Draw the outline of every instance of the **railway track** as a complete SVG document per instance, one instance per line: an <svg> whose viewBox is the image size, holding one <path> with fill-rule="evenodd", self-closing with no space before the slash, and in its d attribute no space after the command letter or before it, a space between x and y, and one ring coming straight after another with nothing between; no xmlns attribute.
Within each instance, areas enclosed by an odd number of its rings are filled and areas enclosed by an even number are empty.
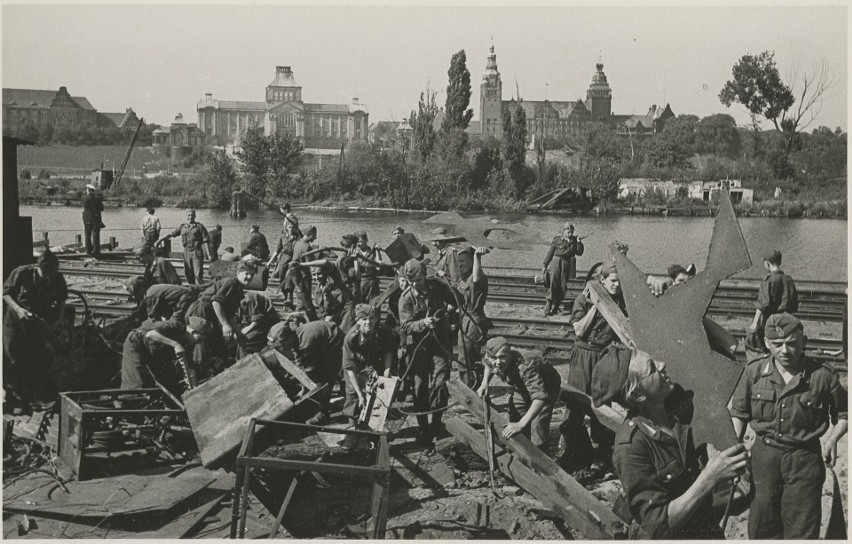
<svg viewBox="0 0 852 544"><path fill-rule="evenodd" d="M568 323L567 319L557 320L501 317L491 317L495 327L490 334L503 336L518 346L541 349L556 353L554 362L568 362L559 352L569 352L573 346L573 331ZM117 319L128 315L136 307L127 301L127 295L117 292L110 292L87 290L75 290L86 297L88 309L96 318L103 317ZM808 340L807 349L810 356L828 362L833 362L837 359L834 354L842 348L841 340L821 338L812 338ZM270 298L277 309L283 309L283 297L276 294ZM68 304L82 309L82 302L73 297ZM745 336L744 331L730 331L740 340ZM736 354L738 359L745 360L745 353L740 351Z"/></svg>
<svg viewBox="0 0 852 544"><path fill-rule="evenodd" d="M806 320L832 322L839 322L843 320L846 301L846 294L834 284L814 284L810 288L800 291L800 307L797 315ZM713 299L708 310L709 315L729 317L734 316L751 317L754 313L754 302L757 296L757 284L750 286L742 284L737 280L727 285L724 281ZM544 306L546 301L544 288L533 284L531 280L527 283L508 281L503 276L494 276L489 283L489 301L494 302L532 306ZM90 268L62 265L61 273L71 276L106 277L122 280L142 272L141 265L132 263L118 266L114 263L110 263L110 268L94 267ZM581 291L584 284L580 281L571 281L565 300L573 300ZM390 282L392 278L381 278L381 284L384 289ZM268 286L274 290L279 284L271 279Z"/></svg>

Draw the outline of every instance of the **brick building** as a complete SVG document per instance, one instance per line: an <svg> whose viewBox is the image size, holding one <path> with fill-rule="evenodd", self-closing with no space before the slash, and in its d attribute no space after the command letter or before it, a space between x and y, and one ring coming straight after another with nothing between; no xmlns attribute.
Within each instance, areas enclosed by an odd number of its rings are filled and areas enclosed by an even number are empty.
<svg viewBox="0 0 852 544"><path fill-rule="evenodd" d="M100 114L85 97L72 97L65 86L61 86L58 91L2 88L3 133L7 135L20 135L26 126L31 125L40 130L50 124L56 129L65 128L76 130L83 128L95 128L108 125L109 119Z"/></svg>
<svg viewBox="0 0 852 544"><path fill-rule="evenodd" d="M659 132L667 119L675 116L669 105L661 109L654 105L646 116L612 115L612 90L600 62L596 64L596 71L586 92L586 100L578 99L574 101L526 100L515 97L509 100L503 100L502 80L497 66L495 48L491 46L480 88L480 129L483 136L502 137L503 112L507 109L514 113L519 107L524 109L527 118L528 140L540 135L562 139L579 134L584 126L592 122L600 122L613 126L618 134L629 135L645 135Z"/></svg>
<svg viewBox="0 0 852 544"><path fill-rule="evenodd" d="M302 88L296 81L290 66L277 66L274 81L266 87L265 101L260 102L215 100L210 92L197 104L198 126L205 136L209 145L238 145L251 126L263 126L265 134L287 133L300 139L306 150L339 150L355 140L368 141L368 109L354 98L352 104L329 104L307 103L302 100Z"/></svg>

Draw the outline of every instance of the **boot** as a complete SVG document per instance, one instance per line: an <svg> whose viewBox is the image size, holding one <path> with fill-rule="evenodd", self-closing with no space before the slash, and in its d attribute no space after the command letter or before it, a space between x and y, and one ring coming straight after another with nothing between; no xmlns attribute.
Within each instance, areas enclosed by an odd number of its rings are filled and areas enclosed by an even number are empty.
<svg viewBox="0 0 852 544"><path fill-rule="evenodd" d="M544 310L544 316L547 317L552 315L552 303L549 299L546 304L546 306Z"/></svg>

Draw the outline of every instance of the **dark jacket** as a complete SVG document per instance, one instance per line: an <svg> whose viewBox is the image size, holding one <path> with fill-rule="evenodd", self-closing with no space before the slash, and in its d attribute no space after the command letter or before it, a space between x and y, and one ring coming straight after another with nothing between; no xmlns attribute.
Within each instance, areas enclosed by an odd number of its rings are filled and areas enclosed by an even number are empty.
<svg viewBox="0 0 852 544"><path fill-rule="evenodd" d="M82 198L83 210L82 214L84 223L99 225L102 221L102 213L104 207L101 195L92 193L93 194L87 194Z"/></svg>

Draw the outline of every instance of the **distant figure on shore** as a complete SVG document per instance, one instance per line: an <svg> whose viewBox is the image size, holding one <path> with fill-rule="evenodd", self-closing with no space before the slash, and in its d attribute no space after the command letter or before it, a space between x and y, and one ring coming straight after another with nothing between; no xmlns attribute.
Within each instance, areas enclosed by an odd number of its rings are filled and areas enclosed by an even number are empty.
<svg viewBox="0 0 852 544"><path fill-rule="evenodd" d="M250 253L260 260L265 262L269 259L270 253L268 243L264 235L260 231L260 226L254 223L250 228L250 238L245 248Z"/></svg>
<svg viewBox="0 0 852 544"><path fill-rule="evenodd" d="M209 261L214 262L218 260L218 250L222 242L222 226L217 223L209 233L210 244L209 245Z"/></svg>
<svg viewBox="0 0 852 544"><path fill-rule="evenodd" d="M86 195L82 198L83 209L82 213L85 233L85 241L86 253L96 257L100 257L100 230L106 226L102 222L102 212L104 208L101 195L96 193L95 185L90 184L86 184Z"/></svg>
<svg viewBox="0 0 852 544"><path fill-rule="evenodd" d="M155 216L155 209L152 207L147 207L147 215L143 217L141 225L143 238L146 243L152 244L156 243L160 236L161 226L159 218Z"/></svg>

